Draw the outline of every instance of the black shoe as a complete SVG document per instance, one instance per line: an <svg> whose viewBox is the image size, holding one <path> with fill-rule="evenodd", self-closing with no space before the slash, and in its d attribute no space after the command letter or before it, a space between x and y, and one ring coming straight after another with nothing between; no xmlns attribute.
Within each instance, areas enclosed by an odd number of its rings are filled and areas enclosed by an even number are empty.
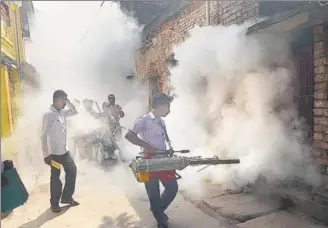
<svg viewBox="0 0 328 228"><path fill-rule="evenodd" d="M169 220L169 218L167 214L165 213L163 213L163 217L165 222L168 222Z"/></svg>
<svg viewBox="0 0 328 228"><path fill-rule="evenodd" d="M51 210L55 213L57 213L61 212L61 210L60 206L51 206Z"/></svg>
<svg viewBox="0 0 328 228"><path fill-rule="evenodd" d="M80 205L79 202L76 201L72 199L73 200L61 200L62 205L63 204L67 204L71 206L76 206Z"/></svg>
<svg viewBox="0 0 328 228"><path fill-rule="evenodd" d="M168 228L168 224L167 223L163 223L161 224L157 224L157 227L160 228Z"/></svg>

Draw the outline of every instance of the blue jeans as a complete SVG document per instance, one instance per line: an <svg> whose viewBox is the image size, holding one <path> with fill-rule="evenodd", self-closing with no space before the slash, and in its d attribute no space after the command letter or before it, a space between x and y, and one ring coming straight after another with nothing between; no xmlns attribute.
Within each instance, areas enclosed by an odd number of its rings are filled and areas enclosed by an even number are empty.
<svg viewBox="0 0 328 228"><path fill-rule="evenodd" d="M174 199L177 193L178 189L178 184L176 179L170 180L161 181L161 182L165 189L163 193L161 194L160 195L159 179L155 179L145 183L145 185L148 197L149 198L152 211L154 217L157 221L157 223L162 224L166 223L165 222L164 212L172 202Z"/></svg>

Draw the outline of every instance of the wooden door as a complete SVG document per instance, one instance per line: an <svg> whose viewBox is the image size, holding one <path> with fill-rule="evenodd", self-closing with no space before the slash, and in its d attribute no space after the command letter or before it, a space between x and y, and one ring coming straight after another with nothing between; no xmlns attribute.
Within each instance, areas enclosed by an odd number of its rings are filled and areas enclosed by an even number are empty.
<svg viewBox="0 0 328 228"><path fill-rule="evenodd" d="M299 94L298 92L299 115L305 119L307 127L307 132L308 138L312 143L313 137L313 121L314 117L313 113L314 103L314 74L313 51L313 46L307 46L299 48L295 51L296 65L296 69L298 80Z"/></svg>

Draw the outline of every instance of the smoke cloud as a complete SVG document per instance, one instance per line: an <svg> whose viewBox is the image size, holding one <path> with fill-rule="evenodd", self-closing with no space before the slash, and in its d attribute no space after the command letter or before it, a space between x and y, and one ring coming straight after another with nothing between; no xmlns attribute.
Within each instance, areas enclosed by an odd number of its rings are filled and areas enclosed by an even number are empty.
<svg viewBox="0 0 328 228"><path fill-rule="evenodd" d="M262 175L269 181L284 180L288 178L301 178L312 184L318 184L319 178L310 162L311 148L304 143L303 121L298 116L296 98L298 94L295 77L293 60L289 49L287 37L277 37L269 35L246 36L247 25L233 25L226 27L221 26L196 28L191 30L189 39L174 49L175 57L178 61L178 65L171 69L170 79L176 96L172 104L171 114L167 119L169 133L176 148L190 148L195 155L210 156L217 155L220 159L239 158L242 162L238 165L229 165L212 167L196 173L197 168L186 168L182 182L185 189L201 189L199 184L206 179L230 189L253 183ZM199 188L191 188L192 183Z"/></svg>
<svg viewBox="0 0 328 228"><path fill-rule="evenodd" d="M187 168L183 173L182 188L201 191L204 178L219 184L226 188L234 188L254 183L261 175L272 181L295 177L300 177L313 184L317 184L319 179L310 163L311 148L303 143L303 121L297 117L297 106L294 99L297 95L292 57L288 51L289 47L285 37L277 37L265 35L245 36L246 25L238 26L226 26L195 28L190 33L190 38L175 48L175 57L179 62L177 66L171 69L170 79L176 96L172 105L171 115L167 118L168 132L176 149L191 149L194 155L211 156L216 155L222 158L239 158L242 164L212 167L198 173L196 168ZM89 98L102 103L109 93L114 93L127 115L122 121L122 126L129 127L134 119L145 111L146 95L142 86L126 80L126 76L133 74L135 51L139 47L141 28L135 21L122 13L116 3L106 2L99 11L100 2L58 2L35 2L36 8L41 8L38 12L31 33L32 42L26 44L26 53L28 62L34 65L41 76L41 91L27 88L22 98L23 108L13 136L5 141L16 152L20 174L29 190L41 183L45 172L44 181L48 181L49 175L43 161L39 137L42 117L52 103L52 93L57 89L63 89L68 93L71 100ZM69 125L69 136L72 137L92 131L99 127L99 123L82 110L78 116L71 118ZM123 187L133 176L121 167L114 172L112 181ZM79 161L79 170L84 170L107 179L95 166ZM130 158L137 153L138 149L129 143L121 145Z"/></svg>
<svg viewBox="0 0 328 228"><path fill-rule="evenodd" d="M43 163L40 141L40 132L42 117L52 103L52 94L57 89L62 89L67 92L71 102L77 99L81 101L86 98L98 101L100 108L102 102L107 101L108 94L112 93L116 95L117 103L121 105L126 114L122 122L123 126L130 127L133 120L145 110L146 100L143 87L135 82L128 81L125 77L134 74L135 52L139 45L141 28L136 21L123 13L117 3L107 2L100 8L100 2L87 1L83 2L58 1L54 2L34 2L36 10L35 20L31 29L31 42L27 42L25 49L27 61L33 65L39 73L41 78L41 90L25 87L25 92L21 98L22 104L21 115L18 120L14 135L5 141L16 154L16 164L27 188L31 190L42 182L49 179L48 167ZM100 126L99 122L83 111L83 108L78 106L80 113L76 116L69 119L68 133L70 138L93 131ZM122 143L122 147L130 157L138 151L135 147ZM79 170L96 168L82 162ZM70 140L69 145L72 150L75 144ZM93 107L97 111L97 107Z"/></svg>

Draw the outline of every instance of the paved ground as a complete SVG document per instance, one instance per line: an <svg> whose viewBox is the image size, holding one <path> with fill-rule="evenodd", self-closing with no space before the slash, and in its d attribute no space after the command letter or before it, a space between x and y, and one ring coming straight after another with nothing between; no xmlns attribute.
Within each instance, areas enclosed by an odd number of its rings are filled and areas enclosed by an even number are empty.
<svg viewBox="0 0 328 228"><path fill-rule="evenodd" d="M75 198L79 200L82 205L72 208L63 208L62 214L55 214L50 211L48 202L49 194L49 184L43 184L37 188L31 193L30 198L25 205L17 209L8 217L1 222L4 228L36 228L40 227L44 228L67 227L78 228L126 228L135 227L146 228L157 227L149 211L149 205L142 185L138 184L133 178L129 170L121 170L110 173L104 173L91 165L79 165L79 172L77 188ZM168 211L170 219L170 227L175 228L188 228L210 227L227 228L228 226L224 224L224 219L220 222L204 213L189 202L185 201L181 195L179 195Z"/></svg>
<svg viewBox="0 0 328 228"><path fill-rule="evenodd" d="M33 190L27 203L14 211L11 215L2 221L3 228L53 228L57 227L86 228L151 228L156 226L149 209L149 204L143 185L136 182L129 168L120 168L111 172L103 172L96 166L81 162L77 165L79 170L77 187L75 198L82 204L78 207L70 208L64 207L61 214L54 214L49 209L49 194L48 171L38 177L35 185L35 181L28 184L29 188ZM310 219L281 210L278 205L272 204L268 205L256 197L241 191L227 192L221 190L219 186L208 185L200 198L191 197L183 189L167 212L170 218L170 228L197 228L201 227L212 228L285 228L295 227L304 228L320 228L327 227L315 223ZM22 179L27 180L29 172L24 172ZM201 188L195 186L194 191Z"/></svg>
<svg viewBox="0 0 328 228"><path fill-rule="evenodd" d="M196 202L201 209L212 215L226 218L231 224L235 224L240 228L289 228L293 227L304 228L323 228L328 226L321 225L312 220L308 217L282 210L277 202L271 202L260 200L259 198L241 191L229 192L225 192L220 189L220 186L210 185L202 198ZM185 197L190 200L191 200L187 193L184 193Z"/></svg>

